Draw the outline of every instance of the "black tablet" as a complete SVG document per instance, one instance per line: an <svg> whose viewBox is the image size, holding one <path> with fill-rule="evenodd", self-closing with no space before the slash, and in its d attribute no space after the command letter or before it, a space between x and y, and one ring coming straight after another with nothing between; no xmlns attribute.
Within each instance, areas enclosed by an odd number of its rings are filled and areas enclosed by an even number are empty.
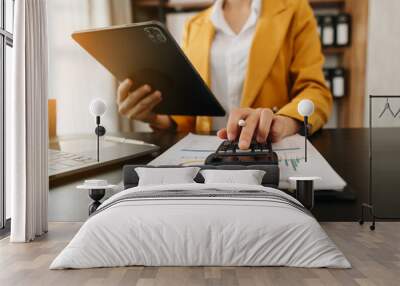
<svg viewBox="0 0 400 286"><path fill-rule="evenodd" d="M155 90L161 90L163 99L155 109L155 113L173 115L190 115L225 116L225 111L217 100L166 28L161 23L153 21L104 28L79 31L72 34L72 38L116 77L120 81L130 77L133 81L135 88L147 83Z"/></svg>

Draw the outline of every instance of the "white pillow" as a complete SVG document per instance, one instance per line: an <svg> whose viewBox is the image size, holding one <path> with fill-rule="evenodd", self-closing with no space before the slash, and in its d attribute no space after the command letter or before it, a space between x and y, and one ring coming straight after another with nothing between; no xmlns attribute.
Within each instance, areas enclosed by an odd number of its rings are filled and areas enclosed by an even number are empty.
<svg viewBox="0 0 400 286"><path fill-rule="evenodd" d="M202 170L201 173L205 180L205 183L232 183L239 184L258 185L262 185L262 180L266 172L262 170L226 170L210 169L208 170Z"/></svg>
<svg viewBox="0 0 400 286"><path fill-rule="evenodd" d="M201 168L195 167L173 168L154 168L138 167L134 169L137 173L139 178L138 186L159 185L170 184L174 184L195 183L194 179Z"/></svg>

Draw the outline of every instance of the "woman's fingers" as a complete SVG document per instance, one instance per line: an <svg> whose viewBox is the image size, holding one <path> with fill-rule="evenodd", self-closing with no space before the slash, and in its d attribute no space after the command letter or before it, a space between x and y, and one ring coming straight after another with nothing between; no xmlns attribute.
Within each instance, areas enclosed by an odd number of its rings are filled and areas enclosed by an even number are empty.
<svg viewBox="0 0 400 286"><path fill-rule="evenodd" d="M240 149L248 149L252 140L254 134L259 122L261 110L255 110L249 114L246 119L246 124L241 130L238 145Z"/></svg>
<svg viewBox="0 0 400 286"><path fill-rule="evenodd" d="M118 87L117 94L117 103L118 105L124 101L125 99L129 94L129 92L132 87L133 83L131 79L127 78L123 82L122 81Z"/></svg>
<svg viewBox="0 0 400 286"><path fill-rule="evenodd" d="M226 140L227 138L227 129L225 128L220 129L217 133L217 136L222 139Z"/></svg>
<svg viewBox="0 0 400 286"><path fill-rule="evenodd" d="M270 109L264 108L255 109L245 108L240 108L232 111L229 117L226 129L221 129L217 134L221 139L235 140L239 137L239 149L248 149L252 140L254 136L257 141L261 143L266 141L271 129L271 125L274 117L274 113ZM242 127L238 126L239 119L245 119L246 125Z"/></svg>
<svg viewBox="0 0 400 286"><path fill-rule="evenodd" d="M152 111L152 110L161 100L161 92L157 91L156 91L141 100L130 109L126 116L131 119L136 119L140 115L145 118L144 114L147 114Z"/></svg>
<svg viewBox="0 0 400 286"><path fill-rule="evenodd" d="M240 133L240 128L238 125L238 121L241 119L246 119L252 111L250 108L239 108L231 111L228 121L227 126L227 136L228 140L235 140L239 137Z"/></svg>
<svg viewBox="0 0 400 286"><path fill-rule="evenodd" d="M269 109L263 108L265 109L261 109L260 114L260 118L257 130L256 137L257 142L261 143L266 142L268 135L269 134L272 121L273 121L274 113Z"/></svg>
<svg viewBox="0 0 400 286"><path fill-rule="evenodd" d="M242 112L240 112L240 109L234 109L236 110L232 110L229 116L227 124L227 136L228 140L234 140L238 137L239 133L238 120L242 118Z"/></svg>
<svg viewBox="0 0 400 286"><path fill-rule="evenodd" d="M146 121L149 121L149 117L150 118L156 114L153 113L153 109L162 101L162 97L161 92L157 91L156 92L149 96L148 95L149 101L150 102L144 103L146 104L142 106L145 107L141 110L139 110L135 116L135 119Z"/></svg>
<svg viewBox="0 0 400 286"><path fill-rule="evenodd" d="M143 98L149 94L151 90L150 86L148 85L144 85L130 93L129 94L119 105L119 112L124 115L128 115L133 107Z"/></svg>

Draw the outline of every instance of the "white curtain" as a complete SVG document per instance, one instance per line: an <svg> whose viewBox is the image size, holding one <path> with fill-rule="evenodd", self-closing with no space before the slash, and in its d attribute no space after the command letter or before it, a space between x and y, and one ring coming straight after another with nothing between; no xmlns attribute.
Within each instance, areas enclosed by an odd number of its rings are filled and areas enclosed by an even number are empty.
<svg viewBox="0 0 400 286"><path fill-rule="evenodd" d="M14 37L14 65L11 97L6 99L10 102L6 120L9 127L7 131L7 166L9 170L9 186L11 190L11 233L10 242L28 242L47 231L47 208L48 186L47 160L48 144L47 117L47 87L48 83L47 58L46 4L45 0L16 0L15 4Z"/></svg>

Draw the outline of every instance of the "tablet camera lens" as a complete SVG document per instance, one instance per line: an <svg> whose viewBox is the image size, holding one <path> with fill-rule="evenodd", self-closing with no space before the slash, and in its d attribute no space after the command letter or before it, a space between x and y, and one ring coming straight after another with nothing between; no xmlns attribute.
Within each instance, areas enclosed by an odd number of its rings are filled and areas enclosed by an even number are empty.
<svg viewBox="0 0 400 286"><path fill-rule="evenodd" d="M166 37L165 37L160 29L153 27L148 27L144 29L148 37L152 42L157 43L164 43L167 41Z"/></svg>
<svg viewBox="0 0 400 286"><path fill-rule="evenodd" d="M166 42L166 39L164 35L160 33L157 33L157 38L158 42L162 43Z"/></svg>

